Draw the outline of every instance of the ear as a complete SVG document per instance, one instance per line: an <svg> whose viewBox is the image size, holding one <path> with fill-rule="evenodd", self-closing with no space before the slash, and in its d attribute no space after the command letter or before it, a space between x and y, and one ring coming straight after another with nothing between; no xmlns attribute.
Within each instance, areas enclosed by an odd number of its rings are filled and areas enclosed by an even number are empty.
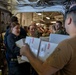
<svg viewBox="0 0 76 75"><path fill-rule="evenodd" d="M69 18L68 21L68 25L70 25L72 21L72 18Z"/></svg>

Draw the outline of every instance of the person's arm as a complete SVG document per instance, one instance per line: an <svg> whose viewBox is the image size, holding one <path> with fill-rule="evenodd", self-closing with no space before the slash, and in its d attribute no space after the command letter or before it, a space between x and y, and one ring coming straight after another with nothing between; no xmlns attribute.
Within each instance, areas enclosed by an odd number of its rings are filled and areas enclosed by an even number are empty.
<svg viewBox="0 0 76 75"><path fill-rule="evenodd" d="M7 43L8 47L12 53L13 53L17 56L20 55L20 48L16 46L15 41L13 37L9 35L8 37L7 35Z"/></svg>
<svg viewBox="0 0 76 75"><path fill-rule="evenodd" d="M45 62L43 62L33 55L34 54L30 51L30 47L27 45L26 45L22 47L20 51L21 55L22 55L26 56L31 64L38 73L40 75L51 75L58 71L59 69L52 67L48 64ZM26 49L26 50L25 51L25 49Z"/></svg>
<svg viewBox="0 0 76 75"><path fill-rule="evenodd" d="M22 55L26 56L31 64L38 73L40 75L50 75L60 72L60 69L64 69L65 67L65 65L69 65L68 62L69 64L72 59L72 48L68 41L68 40L61 42L56 48L52 54L46 59L47 60L43 62L34 56L30 49L30 48L27 44L21 48L20 53Z"/></svg>

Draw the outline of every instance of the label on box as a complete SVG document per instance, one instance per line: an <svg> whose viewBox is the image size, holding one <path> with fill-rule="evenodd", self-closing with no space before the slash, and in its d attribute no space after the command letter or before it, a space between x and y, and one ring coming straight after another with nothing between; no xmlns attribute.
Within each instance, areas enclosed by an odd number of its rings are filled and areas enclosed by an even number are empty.
<svg viewBox="0 0 76 75"><path fill-rule="evenodd" d="M54 49L56 48L58 44L48 42L42 41L40 47L39 56L38 56L41 60L45 61L49 56L49 55L53 53Z"/></svg>

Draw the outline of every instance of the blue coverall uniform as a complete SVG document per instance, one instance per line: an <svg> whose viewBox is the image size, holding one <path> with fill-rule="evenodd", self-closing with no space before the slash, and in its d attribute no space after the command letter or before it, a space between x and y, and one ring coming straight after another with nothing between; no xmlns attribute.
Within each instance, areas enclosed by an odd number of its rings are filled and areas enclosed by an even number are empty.
<svg viewBox="0 0 76 75"><path fill-rule="evenodd" d="M17 57L18 56L20 56L20 48L16 46L15 42L19 40L20 39L22 38L19 36L17 36L12 33L10 33L7 37L7 45L6 56L8 64L9 71L9 75L30 75L30 67L29 63L25 62L27 63L18 64Z"/></svg>

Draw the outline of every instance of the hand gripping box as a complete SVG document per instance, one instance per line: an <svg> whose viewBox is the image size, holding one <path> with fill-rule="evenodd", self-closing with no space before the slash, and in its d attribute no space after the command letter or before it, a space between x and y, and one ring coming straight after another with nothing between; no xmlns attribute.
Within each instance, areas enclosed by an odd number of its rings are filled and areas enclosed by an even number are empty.
<svg viewBox="0 0 76 75"><path fill-rule="evenodd" d="M45 61L49 56L50 55L52 54L54 50L57 46L59 44L53 43L42 41L41 42L39 53L38 58L42 60L43 61Z"/></svg>
<svg viewBox="0 0 76 75"><path fill-rule="evenodd" d="M18 47L21 48L25 43L25 39L23 39L25 38L21 39L15 42ZM19 63L24 63L25 61L21 59L21 56L17 56L18 63L21 64Z"/></svg>
<svg viewBox="0 0 76 75"><path fill-rule="evenodd" d="M18 47L21 48L25 43L25 39L23 39L25 38L21 39L15 42Z"/></svg>
<svg viewBox="0 0 76 75"><path fill-rule="evenodd" d="M25 42L25 43L29 44L30 47L35 56L38 56L38 54L40 43L40 39L38 38L30 37L26 37ZM27 57L23 56L20 58L23 60L28 61Z"/></svg>

